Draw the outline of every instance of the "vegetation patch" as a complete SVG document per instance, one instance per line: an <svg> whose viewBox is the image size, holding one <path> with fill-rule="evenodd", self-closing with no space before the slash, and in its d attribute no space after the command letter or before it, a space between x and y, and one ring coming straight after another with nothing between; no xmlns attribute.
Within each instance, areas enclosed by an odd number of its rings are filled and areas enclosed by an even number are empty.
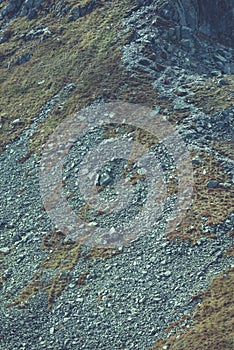
<svg viewBox="0 0 234 350"><path fill-rule="evenodd" d="M6 264L4 262L5 257L10 253L10 249L6 248L8 249L1 249L0 252L0 288L1 286L7 279L8 278L6 274L5 275L5 271L7 268Z"/></svg>
<svg viewBox="0 0 234 350"><path fill-rule="evenodd" d="M228 158L233 161L234 159L234 142L230 140L231 141L226 141L212 140L210 143L210 148L212 149L220 155Z"/></svg>
<svg viewBox="0 0 234 350"><path fill-rule="evenodd" d="M172 239L176 237L189 240L194 243L203 236L209 237L213 237L209 229L209 226L213 226L220 223L232 213L232 204L234 193L234 187L232 181L231 175L225 174L221 161L217 160L212 153L202 152L197 152L193 151L190 158L199 159L198 163L193 164L194 171L193 174L194 181L193 192L193 200L191 208L187 212L186 216L179 225L175 231L169 233L168 238Z"/></svg>
<svg viewBox="0 0 234 350"><path fill-rule="evenodd" d="M223 75L222 78L214 77L208 78L201 82L197 82L190 87L190 94L186 101L193 104L200 109L205 113L213 113L221 111L225 109L233 107L234 97L234 77L233 73L228 75Z"/></svg>
<svg viewBox="0 0 234 350"><path fill-rule="evenodd" d="M130 1L125 0L120 2L115 2L111 7L109 2L103 1L101 7L96 8L90 13L72 22L67 22L67 16L54 20L53 14L48 14L44 17L28 21L23 18L16 18L7 28L13 33L9 40L0 45L0 58L2 62L0 69L0 81L1 87L0 102L1 108L0 112L2 128L0 133L1 149L23 131L38 115L43 106L68 84L75 83L77 87L73 92L62 104L58 102L49 113L46 121L38 126L38 130L32 138L30 146L34 151L41 147L47 137L64 118L73 114L94 101L101 98L108 102L116 99L153 105L155 101L156 93L153 89L148 77L130 77L130 73L125 71L121 59L122 54L121 46L129 41L131 34L121 31L122 19L135 4ZM38 28L47 28L49 34L45 34L33 40L25 40L25 36L32 31L36 32ZM18 65L14 63L25 54L30 54L31 58L28 62Z"/></svg>
<svg viewBox="0 0 234 350"><path fill-rule="evenodd" d="M155 342L150 350L182 350L186 349L193 350L229 350L233 349L234 345L233 329L234 325L234 312L233 308L234 298L233 290L234 278L234 270L233 268L223 272L217 277L213 281L207 291L193 298L202 298L202 302L198 304L193 315L192 314L193 322L189 328L182 328L174 334L170 335L167 339L161 339Z"/></svg>
<svg viewBox="0 0 234 350"><path fill-rule="evenodd" d="M23 308L27 306L29 300L39 292L43 292L47 294L48 298L48 302L47 309L50 310L54 301L62 292L71 281L69 273L77 263L78 259L82 259L90 261L89 266L90 267L93 260L108 259L119 253L120 255L120 250L107 248L91 248L88 252L84 253L80 243L67 240L65 235L60 231L54 231L43 237L42 244L42 249L48 253L45 258L41 263L38 269L31 280L21 291L17 297L8 303L8 307L16 306L19 308ZM83 271L77 278L75 282L78 289L85 285L87 275L89 271ZM52 276L49 281L44 279L43 272L47 270L51 272Z"/></svg>

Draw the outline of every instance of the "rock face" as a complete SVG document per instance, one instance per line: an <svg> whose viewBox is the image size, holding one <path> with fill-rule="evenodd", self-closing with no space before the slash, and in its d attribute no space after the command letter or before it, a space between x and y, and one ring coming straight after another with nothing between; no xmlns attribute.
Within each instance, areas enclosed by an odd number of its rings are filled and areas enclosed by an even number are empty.
<svg viewBox="0 0 234 350"><path fill-rule="evenodd" d="M9 0L7 5L0 12L0 19L2 19L6 17L9 18L20 15L21 16L27 16L29 20L37 17L37 12L40 7L40 6L44 0Z"/></svg>
<svg viewBox="0 0 234 350"><path fill-rule="evenodd" d="M46 13L54 11L58 13L56 14L60 16L66 15L70 10L70 15L67 21L74 21L81 17L85 16L89 13L96 7L100 6L100 2L96 0L91 0L85 4L81 6L79 4L75 7L70 6L68 2L63 0L59 0L55 1L53 5L52 4L48 5L44 0L8 0L7 5L1 10L0 8L0 20L4 19L8 19L20 16L22 17L27 16L27 19L30 20L38 16L38 11L43 7ZM43 3L44 7L40 5Z"/></svg>
<svg viewBox="0 0 234 350"><path fill-rule="evenodd" d="M234 40L233 28L234 14L234 0L177 0L173 1L165 1L163 6L170 7L170 12L174 12L174 18L178 19L182 25L186 25L203 33L215 39L224 41L230 45ZM28 14L30 11L38 9L44 0L8 0L8 4L2 9L1 14L2 18L6 16L12 17L18 13L23 16ZM154 1L142 1L138 0L139 5L142 6L154 3ZM99 1L93 0L86 5L89 7L95 6ZM63 0L59 0L57 3L63 3Z"/></svg>
<svg viewBox="0 0 234 350"><path fill-rule="evenodd" d="M233 46L234 44L234 0L225 1L221 0L197 0L199 10L198 23L199 30L205 34L215 39L228 45Z"/></svg>
<svg viewBox="0 0 234 350"><path fill-rule="evenodd" d="M201 33L210 38L229 46L234 46L234 32L233 28L234 18L234 0L229 0L225 1L221 0L177 0L172 2L168 2L164 11L169 18L172 14L173 19L178 21L182 26L186 26L199 33Z"/></svg>
<svg viewBox="0 0 234 350"><path fill-rule="evenodd" d="M234 46L234 32L233 28L234 18L234 0L177 0L161 2L164 10L164 15L167 17L177 21L180 25L188 27L195 31L204 35L225 45L230 46ZM30 19L37 17L37 12L44 0L8 0L8 4L0 11L0 19L6 18L11 18L15 16L26 16ZM80 6L73 8L69 20L72 21L77 19L83 15L90 12L95 6L98 6L98 1L92 0L82 8ZM138 1L139 6L154 4L155 1ZM57 6L64 4L63 0L57 0Z"/></svg>
<svg viewBox="0 0 234 350"><path fill-rule="evenodd" d="M228 74L234 72L233 58L233 47L234 39L232 31L232 17L233 9L232 5L234 0L227 0L221 7L221 2L217 0L212 2L212 7L210 0L180 0L168 1L155 1L147 2L147 5L140 4L140 9L125 20L126 27L134 33L131 43L124 52L123 59L130 69L134 68L147 70L152 75L156 70L159 74L169 66L175 66L201 74L210 74L215 70Z"/></svg>

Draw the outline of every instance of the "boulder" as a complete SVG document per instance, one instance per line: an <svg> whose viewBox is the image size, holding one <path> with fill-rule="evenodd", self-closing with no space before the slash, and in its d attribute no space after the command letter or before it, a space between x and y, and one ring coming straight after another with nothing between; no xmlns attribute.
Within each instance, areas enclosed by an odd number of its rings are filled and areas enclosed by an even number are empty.
<svg viewBox="0 0 234 350"><path fill-rule="evenodd" d="M190 28L192 31L200 33L227 46L233 46L234 42L234 32L233 28L234 16L234 0L225 0L227 1L219 0L176 0L166 4L165 14L180 24L183 29L181 34L185 36L184 39L188 39L191 34L187 28Z"/></svg>

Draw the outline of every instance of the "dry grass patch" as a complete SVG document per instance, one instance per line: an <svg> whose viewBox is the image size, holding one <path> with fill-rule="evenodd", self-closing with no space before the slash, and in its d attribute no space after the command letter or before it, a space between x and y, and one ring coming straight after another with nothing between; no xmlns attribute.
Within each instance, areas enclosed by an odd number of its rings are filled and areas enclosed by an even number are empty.
<svg viewBox="0 0 234 350"><path fill-rule="evenodd" d="M1 93L0 98L2 127L0 137L2 147L26 128L38 114L41 107L66 85L72 82L77 84L77 88L72 95L61 109L56 108L50 114L45 128L41 125L34 139L42 139L46 137L63 118L76 112L96 99L102 97L108 100L115 99L121 91L121 99L125 95L124 91L129 84L129 75L125 72L121 62L121 47L127 41L132 33L121 33L122 18L126 15L126 11L135 4L126 0L112 7L106 2L102 2L101 7L93 9L91 13L73 22L68 23L67 17L54 19L52 14L30 21L25 20L25 18L18 18L10 24L8 29L14 32L9 41L1 44L0 55L3 62L0 68ZM51 34L44 38L40 37L34 40L24 41L21 35L38 28L48 28ZM24 53L28 53L32 55L31 59L25 64L15 65L16 60ZM12 121L19 119L17 127L12 126ZM142 88L141 92L143 100Z"/></svg>
<svg viewBox="0 0 234 350"><path fill-rule="evenodd" d="M227 157L231 160L234 160L234 142L230 140L231 141L224 141L212 140L210 143L210 147L216 152L220 154L222 156Z"/></svg>
<svg viewBox="0 0 234 350"><path fill-rule="evenodd" d="M69 271L74 268L80 258L90 261L89 266L91 266L93 260L108 259L115 255L120 254L120 250L107 248L91 248L87 254L82 253L82 245L78 242L74 242L64 239L67 237L60 231L52 231L51 233L43 237L42 244L42 250L47 252L45 259L41 262L40 266L34 275L31 281L29 281L25 287L20 291L19 295L8 304L8 307L16 306L19 308L23 308L29 305L29 300L39 292L43 292L47 294L48 298L47 310L50 310L54 301L62 292L70 282L70 278ZM85 285L87 274L88 276L88 271L83 271L77 278L75 282L78 289ZM43 271L47 271L45 270L52 271L52 276L47 282L43 277Z"/></svg>
<svg viewBox="0 0 234 350"><path fill-rule="evenodd" d="M16 305L20 307L24 307L32 297L40 291L46 292L48 296L48 311L50 308L55 298L58 297L69 282L69 271L73 269L81 255L81 245L77 243L66 242L64 234L59 231L54 231L43 237L42 244L42 249L48 252L47 256L41 263L39 268L31 280L23 289L19 294L17 298L13 300L14 301L8 305L12 306ZM55 271L49 282L45 282L43 279L43 271L50 270Z"/></svg>
<svg viewBox="0 0 234 350"><path fill-rule="evenodd" d="M234 103L234 74L224 75L223 74L222 78L212 77L214 78L209 78L202 82L203 83L195 84L190 87L191 95L185 99L199 108L205 113L213 113L221 111L228 108L232 108ZM222 80L224 85L221 84Z"/></svg>
<svg viewBox="0 0 234 350"><path fill-rule="evenodd" d="M231 176L225 173L223 169L220 161L216 160L214 156L210 153L200 152L192 152L191 156L192 158L196 156L200 157L200 164L193 164L194 170L193 177L194 177L193 200L192 206L188 211L186 216L179 225L176 231L169 233L168 238L172 239L178 237L181 239L188 239L194 243L203 236L212 237L208 228L204 230L204 226L215 225L221 223L233 210L233 206L234 188ZM206 185L213 180L220 182L218 186L214 188L210 188ZM229 187L224 186L225 183L229 183Z"/></svg>
<svg viewBox="0 0 234 350"><path fill-rule="evenodd" d="M193 350L232 350L234 347L234 308L233 310L234 298L233 288L234 282L234 270L233 268L223 272L217 277L213 281L211 285L200 297L202 296L202 302L198 304L193 315L193 324L187 329L182 329L175 334L173 334L167 339L156 341L150 350L182 350L186 349Z"/></svg>

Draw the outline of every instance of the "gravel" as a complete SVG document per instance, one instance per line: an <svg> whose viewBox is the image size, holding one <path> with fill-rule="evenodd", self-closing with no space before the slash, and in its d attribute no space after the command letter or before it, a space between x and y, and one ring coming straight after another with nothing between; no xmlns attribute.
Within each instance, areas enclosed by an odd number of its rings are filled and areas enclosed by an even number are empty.
<svg viewBox="0 0 234 350"><path fill-rule="evenodd" d="M32 155L23 162L19 162L28 152L27 143L35 124L17 139L10 143L0 157L1 167L0 179L2 204L0 209L1 219L1 252L5 254L4 263L6 267L4 274L7 278L1 288L1 339L3 349L94 349L146 349L159 337L164 337L164 331L170 323L179 319L185 314L190 314L200 300L192 300L192 296L206 289L215 275L233 263L233 257L223 257L223 253L232 245L232 239L226 234L234 224L229 217L223 223L213 228L216 239L202 238L194 248L188 242L168 242L165 238L165 223L162 219L144 235L131 244L123 247L120 255L114 256L109 260L93 260L90 267L84 258L80 258L74 269L68 272L70 282L62 293L56 300L51 310L47 312L47 296L40 292L31 299L27 309L7 308L7 295L15 296L33 277L45 255L41 248L41 238L53 229L54 225L42 210L38 172L40 163L37 155ZM77 289L75 281L83 271L88 271L86 282L87 288ZM76 169L74 151L68 154L68 163L72 164L70 174L72 179L72 171ZM48 270L43 273L43 279L48 282L54 272ZM101 136L99 129L95 135L100 142ZM114 171L122 171L118 163ZM188 319L183 322L188 326L192 321ZM88 148L88 136L84 142Z"/></svg>

